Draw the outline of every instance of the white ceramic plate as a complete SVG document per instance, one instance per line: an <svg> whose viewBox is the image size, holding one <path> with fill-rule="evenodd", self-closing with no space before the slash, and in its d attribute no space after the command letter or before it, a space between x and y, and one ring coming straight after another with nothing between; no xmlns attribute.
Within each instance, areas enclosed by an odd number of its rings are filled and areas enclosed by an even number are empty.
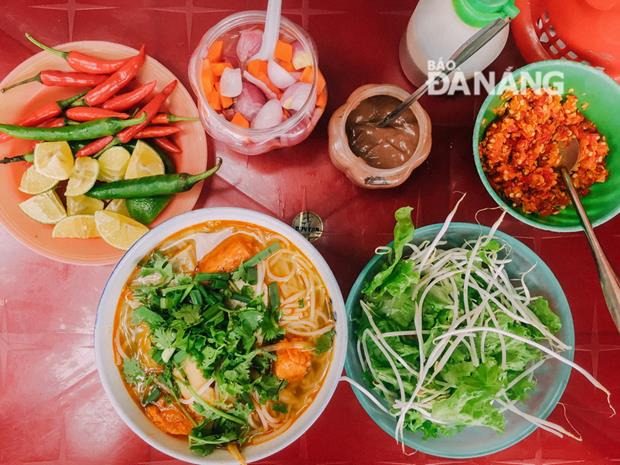
<svg viewBox="0 0 620 465"><path fill-rule="evenodd" d="M185 438L176 438L161 431L151 423L129 394L114 363L113 344L113 333L115 314L121 290L139 261L166 239L178 231L208 221L217 220L242 221L263 227L286 236L312 262L326 286L332 301L334 316L336 320L336 333L333 356L325 381L310 407L283 433L275 438L262 444L245 447L242 452L248 462L260 460L281 450L295 441L313 424L327 405L335 390L343 368L347 344L347 330L345 305L337 282L328 265L316 249L300 234L291 227L272 217L250 210L235 208L209 208L189 212L175 217L157 226L133 245L122 258L108 279L99 303L95 328L95 349L97 369L104 388L118 414L134 432L153 447L175 458L197 464L235 465L239 463L225 450L218 450L206 457L197 456L190 451Z"/></svg>

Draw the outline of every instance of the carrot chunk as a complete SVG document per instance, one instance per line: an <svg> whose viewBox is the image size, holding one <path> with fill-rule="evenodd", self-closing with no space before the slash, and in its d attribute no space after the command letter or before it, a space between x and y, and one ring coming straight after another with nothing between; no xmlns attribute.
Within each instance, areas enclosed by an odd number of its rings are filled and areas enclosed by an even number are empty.
<svg viewBox="0 0 620 465"><path fill-rule="evenodd" d="M226 68L233 68L232 64L227 62L218 62L216 63L212 63L211 65L211 69L213 73L213 75L220 78Z"/></svg>
<svg viewBox="0 0 620 465"><path fill-rule="evenodd" d="M318 74L317 91L317 95L318 95L322 94L326 87L326 81L323 75L320 70L318 70Z"/></svg>
<svg viewBox="0 0 620 465"><path fill-rule="evenodd" d="M233 99L229 97L225 96L222 95L220 91L220 85L219 81L215 83L215 89L217 93L220 104L221 109L225 109L230 107L233 103Z"/></svg>
<svg viewBox="0 0 620 465"><path fill-rule="evenodd" d="M313 66L308 66L303 70L299 80L306 83L312 84L313 78ZM317 76L317 95L320 95L326 87L326 81L319 69Z"/></svg>
<svg viewBox="0 0 620 465"><path fill-rule="evenodd" d="M316 106L320 108L324 108L326 106L327 102L327 92L324 88L324 91L320 94L318 96L316 102Z"/></svg>
<svg viewBox="0 0 620 465"><path fill-rule="evenodd" d="M295 72L296 70L292 64L291 62L284 61L276 58L276 60L275 61L287 71L290 72Z"/></svg>
<svg viewBox="0 0 620 465"><path fill-rule="evenodd" d="M248 72L254 76L260 79L260 76L264 74L265 76L267 73L267 62L263 60L252 60L248 62L247 67Z"/></svg>
<svg viewBox="0 0 620 465"><path fill-rule="evenodd" d="M311 66L307 66L309 67L304 68L301 75L299 79L300 82L308 83L311 84L313 80L313 67Z"/></svg>
<svg viewBox="0 0 620 465"><path fill-rule="evenodd" d="M211 92L207 94L207 100L209 104L214 110L219 111L222 109L221 101L220 99L220 95L217 89L214 88Z"/></svg>
<svg viewBox="0 0 620 465"><path fill-rule="evenodd" d="M240 113L237 112L233 117L230 122L244 128L249 128L250 124L248 120Z"/></svg>
<svg viewBox="0 0 620 465"><path fill-rule="evenodd" d="M203 62L202 71L202 86L204 91L207 95L213 91L215 81L215 77L211 68L211 64L209 59L205 59Z"/></svg>
<svg viewBox="0 0 620 465"><path fill-rule="evenodd" d="M220 99L221 105L223 109L226 109L232 106L233 104L233 100L231 97L223 96L220 92Z"/></svg>
<svg viewBox="0 0 620 465"><path fill-rule="evenodd" d="M292 60L293 53L293 49L292 44L285 42L281 40L278 40L274 53L275 58L290 63Z"/></svg>
<svg viewBox="0 0 620 465"><path fill-rule="evenodd" d="M222 58L223 46L224 45L223 40L219 40L217 41L216 41L210 46L207 54L207 58L212 61L217 62L217 61L221 61Z"/></svg>

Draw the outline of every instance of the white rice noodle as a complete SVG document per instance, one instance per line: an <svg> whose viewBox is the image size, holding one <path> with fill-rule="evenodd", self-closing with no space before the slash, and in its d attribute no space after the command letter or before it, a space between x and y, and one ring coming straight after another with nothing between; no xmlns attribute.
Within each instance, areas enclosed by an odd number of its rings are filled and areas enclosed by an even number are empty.
<svg viewBox="0 0 620 465"><path fill-rule="evenodd" d="M123 360L129 358L125 351L124 350L122 345L120 341L120 337L121 331L116 331L114 337L114 344L117 351Z"/></svg>
<svg viewBox="0 0 620 465"><path fill-rule="evenodd" d="M325 326L319 329L312 331L301 331L293 328L292 324L286 325L286 331L294 335L308 337L312 337L319 336L333 329L334 327L334 323Z"/></svg>
<svg viewBox="0 0 620 465"><path fill-rule="evenodd" d="M293 341L291 342L281 342L261 347L260 346L260 350L266 352L274 352L278 350L292 349L307 350L314 350L313 346L307 342L303 341Z"/></svg>
<svg viewBox="0 0 620 465"><path fill-rule="evenodd" d="M261 421L258 419L258 415L255 410L248 416L248 422L250 425L252 429L256 430L260 426L258 422L257 424L257 418L259 423Z"/></svg>
<svg viewBox="0 0 620 465"><path fill-rule="evenodd" d="M281 303L281 307L294 306L299 307L299 299L303 298L305 293L303 292L305 291L299 291L284 299Z"/></svg>

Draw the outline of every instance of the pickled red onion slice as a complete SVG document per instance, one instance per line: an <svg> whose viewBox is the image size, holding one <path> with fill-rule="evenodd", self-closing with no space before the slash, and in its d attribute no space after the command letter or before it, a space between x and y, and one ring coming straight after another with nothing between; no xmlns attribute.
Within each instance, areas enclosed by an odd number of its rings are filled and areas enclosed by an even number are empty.
<svg viewBox="0 0 620 465"><path fill-rule="evenodd" d="M282 107L288 110L292 110L299 111L307 100L310 94L312 88L311 84L301 82L297 82L286 89L281 98Z"/></svg>
<svg viewBox="0 0 620 465"><path fill-rule="evenodd" d="M282 108L279 100L276 99L272 99L267 101L252 120L251 127L255 129L263 129L275 126L281 123L283 116Z"/></svg>
<svg viewBox="0 0 620 465"><path fill-rule="evenodd" d="M243 83L242 91L235 101L233 107L235 111L242 114L248 121L252 121L260 109L262 108L266 101L264 93L256 86L247 81Z"/></svg>
<svg viewBox="0 0 620 465"><path fill-rule="evenodd" d="M301 43L297 41L293 43L293 56L292 63L295 69L298 70L302 69L308 66L313 66L313 59L311 53L305 50Z"/></svg>
<svg viewBox="0 0 620 465"><path fill-rule="evenodd" d="M242 82L241 70L238 68L233 69L231 68L226 68L223 72L221 77L220 84L220 92L222 96L234 98L241 94L243 85Z"/></svg>
<svg viewBox="0 0 620 465"><path fill-rule="evenodd" d="M243 71L243 77L248 81L257 87L263 92L265 96L271 99L277 98L276 94L267 86L264 82L257 78L247 71Z"/></svg>
<svg viewBox="0 0 620 465"><path fill-rule="evenodd" d="M285 89L294 84L297 81L286 70L272 59L268 60L267 73L270 80L274 85L281 89Z"/></svg>
<svg viewBox="0 0 620 465"><path fill-rule="evenodd" d="M240 62L244 63L258 52L262 43L263 32L256 29L241 31L239 37L236 48L237 57L239 58Z"/></svg>

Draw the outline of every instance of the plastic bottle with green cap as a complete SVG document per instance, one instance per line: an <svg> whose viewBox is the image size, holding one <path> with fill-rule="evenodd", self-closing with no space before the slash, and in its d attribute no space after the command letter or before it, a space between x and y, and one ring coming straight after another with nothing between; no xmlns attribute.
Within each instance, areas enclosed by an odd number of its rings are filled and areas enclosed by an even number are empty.
<svg viewBox="0 0 620 465"><path fill-rule="evenodd" d="M400 43L399 54L401 65L406 76L414 85L419 86L426 80L428 75L446 63L453 52L478 31L500 17L514 18L519 12L514 0L420 0L413 13ZM477 72L481 72L497 58L505 46L509 33L507 26L496 36L460 67L461 79L470 79Z"/></svg>

